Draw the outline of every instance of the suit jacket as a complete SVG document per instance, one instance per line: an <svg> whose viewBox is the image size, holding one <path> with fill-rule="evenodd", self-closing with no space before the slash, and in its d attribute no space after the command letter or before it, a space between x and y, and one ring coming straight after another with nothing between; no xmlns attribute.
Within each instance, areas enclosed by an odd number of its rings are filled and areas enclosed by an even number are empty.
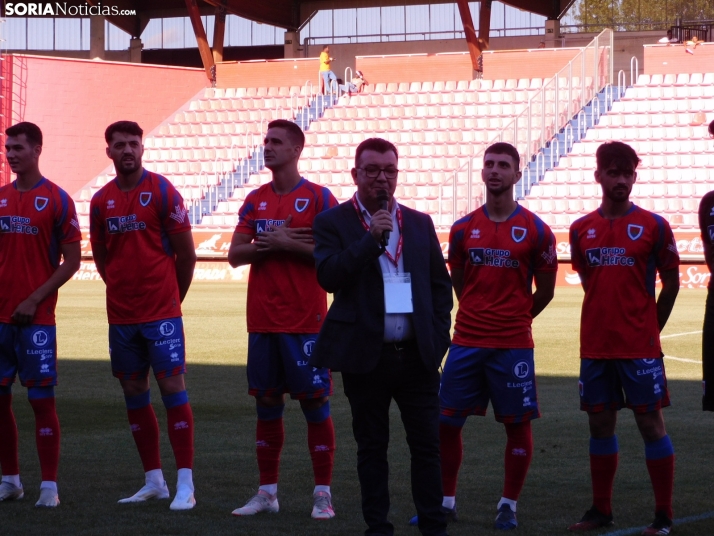
<svg viewBox="0 0 714 536"><path fill-rule="evenodd" d="M313 366L351 373L366 373L374 369L379 361L384 337L384 318L385 314L383 277L379 262L383 249L364 228L350 200L316 216L313 225L318 282L326 291L334 294L334 298L314 347L310 361ZM451 310L453 306L452 286L432 220L429 216L400 205L402 213L402 224L404 271L411 274L413 306L412 322L420 356L428 370L437 370L450 344Z"/></svg>

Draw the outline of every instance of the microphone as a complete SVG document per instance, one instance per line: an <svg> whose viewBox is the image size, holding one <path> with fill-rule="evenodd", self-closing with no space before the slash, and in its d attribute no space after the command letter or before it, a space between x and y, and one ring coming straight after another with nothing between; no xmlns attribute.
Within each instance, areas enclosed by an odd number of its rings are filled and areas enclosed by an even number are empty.
<svg viewBox="0 0 714 536"><path fill-rule="evenodd" d="M387 191L384 189L377 191L377 200L379 204L379 210L388 210L388 203L389 199ZM382 233L381 245L384 249L388 246L390 231L386 230Z"/></svg>

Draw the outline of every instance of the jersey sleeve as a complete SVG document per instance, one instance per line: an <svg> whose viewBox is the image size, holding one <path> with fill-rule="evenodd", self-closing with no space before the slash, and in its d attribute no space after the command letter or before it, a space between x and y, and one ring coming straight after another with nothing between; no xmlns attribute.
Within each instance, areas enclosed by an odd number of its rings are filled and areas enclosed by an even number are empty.
<svg viewBox="0 0 714 536"><path fill-rule="evenodd" d="M714 195L711 193L707 193L702 199L699 206L698 215L698 219L701 236L702 241L706 244L714 244L714 237L711 236L709 230L709 225L712 220L711 212L714 207Z"/></svg>
<svg viewBox="0 0 714 536"><path fill-rule="evenodd" d="M82 239L76 208L74 202L65 191L59 191L59 199L58 208L55 221L55 228L60 244L66 244L76 242Z"/></svg>
<svg viewBox="0 0 714 536"><path fill-rule="evenodd" d="M534 272L557 272L558 266L555 236L550 228L542 222L535 224L539 227L538 231L539 238L535 253L534 266L533 265Z"/></svg>
<svg viewBox="0 0 714 536"><path fill-rule="evenodd" d="M320 198L317 213L323 212L338 205L339 204L337 200L328 188L324 187L323 186Z"/></svg>
<svg viewBox="0 0 714 536"><path fill-rule="evenodd" d="M191 231L191 225L188 216L188 211L185 207L183 199L177 190L169 180L162 177L160 180L160 207L159 212L162 225L167 234L176 234Z"/></svg>
<svg viewBox="0 0 714 536"><path fill-rule="evenodd" d="M577 222L571 226L569 234L569 240L571 256L571 263L572 267L576 272L581 273L585 270L585 263L579 247L579 231Z"/></svg>
<svg viewBox="0 0 714 536"><path fill-rule="evenodd" d="M658 217L657 219L659 235L658 239L655 244L655 254L657 270L661 272L675 269L680 265L680 260L675 239L671 228L669 224L664 218Z"/></svg>
<svg viewBox="0 0 714 536"><path fill-rule="evenodd" d="M461 225L455 224L451 229L449 238L448 263L451 268L464 268L465 262L463 248L463 242L465 227L465 225Z"/></svg>
<svg viewBox="0 0 714 536"><path fill-rule="evenodd" d="M105 243L105 229L103 224L103 220L101 212L101 201L99 198L99 192L92 197L90 204L90 242Z"/></svg>
<svg viewBox="0 0 714 536"><path fill-rule="evenodd" d="M252 190L248 195L239 211L239 220L234 232L255 236L255 230L256 226L255 221L255 216L256 190Z"/></svg>

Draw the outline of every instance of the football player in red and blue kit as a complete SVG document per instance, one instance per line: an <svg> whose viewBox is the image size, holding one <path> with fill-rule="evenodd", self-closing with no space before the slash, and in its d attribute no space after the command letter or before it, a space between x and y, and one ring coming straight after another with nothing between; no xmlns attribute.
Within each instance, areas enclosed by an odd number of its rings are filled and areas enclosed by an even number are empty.
<svg viewBox="0 0 714 536"><path fill-rule="evenodd" d="M22 122L7 129L5 145L6 158L16 180L0 189L0 280L2 284L0 295L0 467L2 471L0 486L0 501L23 499L24 491L19 474L18 432L12 408L11 387L19 373L20 383L28 389L28 397L36 420L36 441L42 476L39 499L35 506L52 508L59 505L57 478L60 448L60 427L55 406L54 387L57 383L57 355L55 309L59 288L79 269L81 235L73 201L66 192L42 176L38 164L43 142L42 132L34 123Z"/></svg>
<svg viewBox="0 0 714 536"><path fill-rule="evenodd" d="M703 388L702 407L704 411L714 411L714 290L714 279L710 278L707 289L707 294L703 324L702 347ZM714 190L704 195L699 204L698 217L705 260L711 274L714 274ZM710 137L714 138L714 120L707 126Z"/></svg>
<svg viewBox="0 0 714 536"><path fill-rule="evenodd" d="M644 530L643 535L668 535L672 526L672 495L674 476L674 450L665 429L661 408L670 405L659 335L672 311L679 288L679 258L672 230L666 220L633 204L628 198L637 177L636 169L640 161L635 151L623 142L607 142L597 149L595 179L602 187L602 202L599 209L575 221L570 228L570 243L573 268L578 272L585 293L581 318L580 345L581 365L579 382L581 409L588 412L590 432L590 461L594 503L580 521L568 527L572 531L592 530L612 524L612 488L618 462L618 444L615 430L618 410L624 406L633 410L636 422L645 444L645 457L655 496L655 520ZM663 284L659 296L654 295L657 272Z"/></svg>
<svg viewBox="0 0 714 536"><path fill-rule="evenodd" d="M97 269L106 285L106 297L109 326L109 347L112 370L123 388L130 426L144 468L146 484L139 492L118 502L127 503L169 498L169 491L161 470L158 423L151 403L148 377L149 367L153 369L167 413L168 432L178 471L176 496L169 507L173 510L187 510L195 505L193 478L194 432L193 417L184 381L185 365L185 346L181 307L192 280L196 258L190 223L181 196L167 179L141 167L143 130L133 121L119 121L106 128L107 156L113 160L117 176L94 195L90 205L90 240Z"/></svg>
<svg viewBox="0 0 714 536"><path fill-rule="evenodd" d="M318 285L313 254L312 223L315 215L338 204L328 189L309 182L299 175L298 162L305 140L302 130L291 121L277 120L270 123L264 140L265 164L272 172L272 181L249 193L241 209L228 256L231 266L250 264L247 303L247 324L249 339L247 371L250 395L255 396L257 413L256 450L260 476L259 491L244 506L233 511L236 516L278 511L277 488L280 456L284 440L283 414L285 392L299 401L308 425L308 441L315 479L312 518L326 520L335 516L330 493L335 444L335 438L328 397L333 393L330 370L308 366L308 360L327 311L326 292Z"/></svg>
<svg viewBox="0 0 714 536"><path fill-rule="evenodd" d="M516 504L525 480L533 453L533 445L530 421L539 417L534 365L534 346L531 330L532 319L540 313L553 298L557 267L554 235L545 223L514 200L514 186L521 178L519 152L509 143L495 143L485 150L482 178L486 188L486 204L454 223L450 233L448 261L454 288L459 304L452 343L443 371L440 390L440 431L443 498L442 508L452 520L456 517L455 498L458 474L463 456L462 429L469 415L484 415L490 399L496 420L504 424L507 435L505 455L505 482L502 496L497 506L496 530L511 530L517 527Z"/></svg>

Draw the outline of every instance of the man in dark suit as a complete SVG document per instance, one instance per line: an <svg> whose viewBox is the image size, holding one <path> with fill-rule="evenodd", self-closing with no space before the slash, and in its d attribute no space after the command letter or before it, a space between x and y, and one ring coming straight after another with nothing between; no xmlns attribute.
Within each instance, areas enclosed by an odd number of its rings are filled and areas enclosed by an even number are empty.
<svg viewBox="0 0 714 536"><path fill-rule="evenodd" d="M313 225L318 281L325 290L334 294L334 300L313 350L311 365L342 372L345 393L351 405L354 435L358 445L358 473L361 486L363 515L369 527L365 535L393 535L394 527L388 520L389 502L387 450L389 438L389 408L392 398L399 405L411 454L412 493L419 518L419 527L423 535L446 535L446 522L442 510L438 425L439 366L450 343L449 333L453 301L451 283L431 218L397 203L393 196L397 185L397 148L385 139L374 138L363 141L357 148L355 167L351 172L358 191L352 199L317 216Z"/></svg>

